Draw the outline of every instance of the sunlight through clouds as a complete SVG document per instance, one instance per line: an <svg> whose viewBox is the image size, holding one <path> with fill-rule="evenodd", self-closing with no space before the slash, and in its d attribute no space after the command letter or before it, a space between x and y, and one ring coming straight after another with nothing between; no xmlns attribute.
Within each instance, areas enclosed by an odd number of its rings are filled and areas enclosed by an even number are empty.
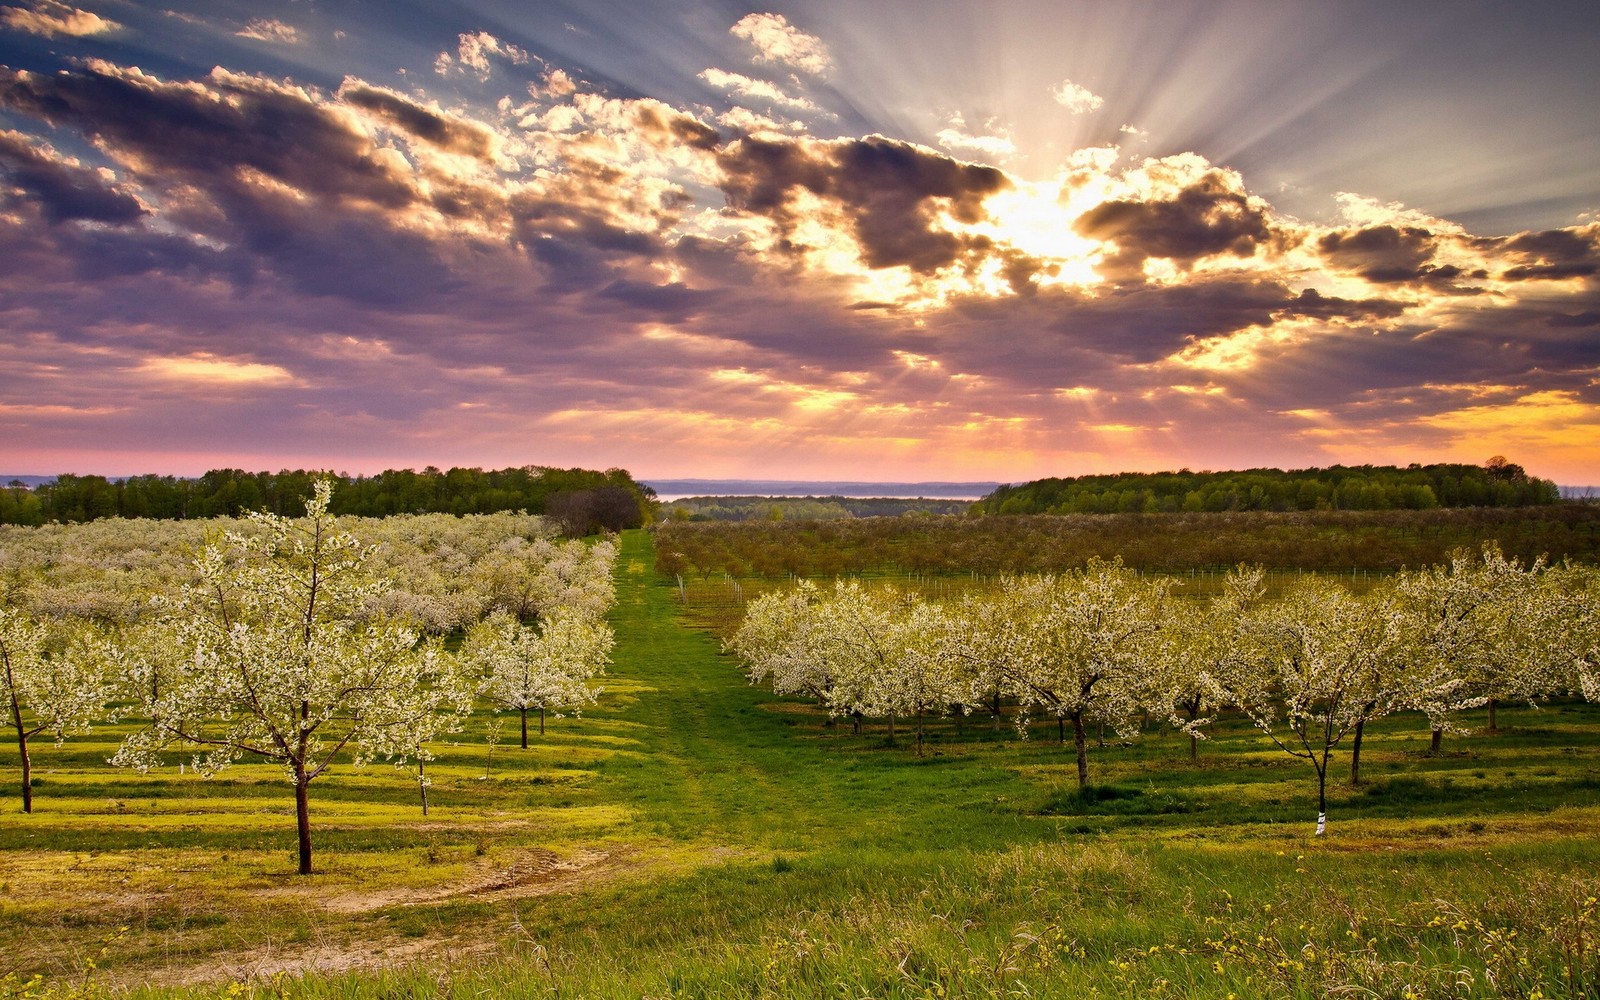
<svg viewBox="0 0 1600 1000"><path fill-rule="evenodd" d="M1548 53L1463 63L1409 10L1337 10L1253 18L1230 6L1173 8L1165 16L1071 1L1044 9L1005 0L981 14L932 20L898 8L818 8L814 16L687 5L461 21L457 12L398 12L382 26L350 11L267 2L246 23L184 1L167 13L118 8L119 27L78 42L93 16L52 0L0 7L0 33L20 54L0 68L0 365L9 383L0 431L77 454L206 454L209 427L238 427L247 453L280 456L317 433L335 450L444 463L603 462L654 474L790 472L1011 480L1096 469L1469 458L1468 449L1507 454L1542 476L1600 480L1586 449L1600 401L1600 223L1600 140L1577 127L1592 96L1568 35L1524 14ZM1480 196L1513 225L1457 217L1418 185L1432 175L1455 192L1466 141L1480 149L1471 171L1504 170ZM1534 80L1551 120L1495 120L1472 80L1519 95ZM1378 129L1389 106L1431 109L1412 134ZM1526 149L1539 128L1555 171L1525 177ZM1463 32L1488 31L1503 13L1461 13Z"/></svg>

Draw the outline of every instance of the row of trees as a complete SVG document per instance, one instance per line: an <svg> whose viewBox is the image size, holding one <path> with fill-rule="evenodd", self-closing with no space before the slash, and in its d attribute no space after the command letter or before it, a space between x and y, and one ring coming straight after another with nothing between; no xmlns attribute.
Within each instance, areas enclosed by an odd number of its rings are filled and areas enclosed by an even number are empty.
<svg viewBox="0 0 1600 1000"><path fill-rule="evenodd" d="M1047 479L1000 487L973 506L975 514L1111 513L1431 509L1441 507L1509 507L1558 503L1562 496L1553 482L1528 476L1523 468L1498 455L1480 467L1463 464L1310 468L1301 470L1255 469L1232 472L1190 472L1130 473Z"/></svg>
<svg viewBox="0 0 1600 1000"><path fill-rule="evenodd" d="M1080 787L1088 782L1086 728L1102 724L1130 736L1148 715L1166 718L1191 736L1191 753L1221 710L1240 711L1285 752L1310 761L1317 775L1320 835L1325 824L1327 767L1336 746L1351 740L1351 778L1358 783L1362 732L1371 721L1403 710L1423 713L1434 731L1435 748L1459 711L1474 706L1497 703L1578 691L1600 700L1600 575L1591 566L1523 564L1487 545L1479 556L1459 551L1447 563L1397 575L1362 596L1327 578L1307 577L1279 599L1267 598L1261 569L1241 567L1229 576L1221 593L1206 600L1174 599L1170 580L1143 576L1114 561L1092 560L1079 571L1009 578L995 592L943 606L899 590L840 580L827 592L807 581L754 600L728 648L745 662L752 682L770 682L775 692L813 698L835 717L886 719L893 740L896 720L915 720L919 754L927 716L988 712L998 724L1005 706L1014 705L1020 731L1041 715L1072 729Z"/></svg>
<svg viewBox="0 0 1600 1000"><path fill-rule="evenodd" d="M1060 572L1095 558L1122 558L1131 568L1170 573L1199 568L1223 569L1244 562L1309 571L1392 570L1444 562L1453 550L1499 538L1507 554L1530 560L1547 553L1554 560L1600 561L1600 505L1570 503L1526 508L1464 508L1423 511L1240 512L1187 514L1035 515L1008 517L884 517L808 522L683 523L670 520L656 525L656 568L669 577L755 576L825 578L849 574L899 574Z"/></svg>
<svg viewBox="0 0 1600 1000"><path fill-rule="evenodd" d="M172 747L188 748L199 771L210 775L245 757L279 764L295 793L300 873L311 871L309 785L341 759L358 766L378 759L414 769L426 812L428 744L460 728L479 696L522 715L525 748L528 711L577 711L599 694L587 681L607 664L613 637L601 618L610 604L614 545L570 543L542 550L555 558L537 564L541 540L497 547L484 556L493 596L483 620L467 630L458 654L447 653L440 637L426 638L416 615L394 601L395 576L384 570L380 549L360 539L330 512L332 482L318 481L301 519L261 513L247 519L254 531L228 531L205 542L181 575L156 588L129 613L104 619L38 614L25 599L26 574L13 562L0 603L0 654L6 703L21 762L24 812L33 809L28 740L45 734L60 740L101 720L135 724L111 762L144 770L160 764Z"/></svg>
<svg viewBox="0 0 1600 1000"><path fill-rule="evenodd" d="M763 496L715 496L711 497L685 497L663 503L662 513L664 517L682 521L742 521L757 520L780 521L811 521L871 517L890 517L911 514L936 515L964 515L974 503L970 500L935 498L861 498L837 496L777 497Z"/></svg>
<svg viewBox="0 0 1600 1000"><path fill-rule="evenodd" d="M193 479L148 474L115 480L95 475L61 475L32 489L17 481L0 490L0 524L40 525L52 522L73 523L112 517L167 519L238 517L255 510L286 516L297 515L312 496L315 482L331 479L338 487L331 513L368 517L423 513L478 514L517 510L558 516L570 536L642 526L648 518L654 493L619 468L603 471L526 466L487 471L475 468L388 470L372 476L347 476L303 470L248 472L238 469L215 469Z"/></svg>

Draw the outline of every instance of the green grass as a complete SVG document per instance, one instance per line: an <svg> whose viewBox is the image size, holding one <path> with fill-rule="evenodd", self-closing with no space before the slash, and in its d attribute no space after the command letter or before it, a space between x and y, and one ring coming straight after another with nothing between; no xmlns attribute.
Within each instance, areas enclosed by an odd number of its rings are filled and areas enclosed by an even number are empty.
<svg viewBox="0 0 1600 1000"><path fill-rule="evenodd" d="M878 725L857 737L806 706L749 686L712 636L680 618L676 589L653 575L647 536L631 533L619 561L615 659L601 702L581 718L555 720L526 752L502 739L489 755L482 716L431 764L430 816L423 818L408 774L381 766L327 775L311 788L317 875L294 877L292 797L272 769L244 765L209 780L168 771L143 777L106 768L116 730L39 749L34 816L0 799L0 976L41 974L63 991L214 996L228 991L320 997L501 996L628 997L1225 996L1600 996L1595 830L1600 827L1600 710L1579 703L1501 710L1501 733L1453 737L1432 757L1419 719L1391 719L1367 734L1362 787L1330 779L1330 836L1315 840L1313 774L1237 720L1225 720L1191 762L1187 740L1167 731L1091 749L1092 790L1077 790L1071 752L1042 727L1026 740L983 719L933 725L926 757L915 756L908 727L895 747ZM0 753L0 782L16 765Z"/></svg>

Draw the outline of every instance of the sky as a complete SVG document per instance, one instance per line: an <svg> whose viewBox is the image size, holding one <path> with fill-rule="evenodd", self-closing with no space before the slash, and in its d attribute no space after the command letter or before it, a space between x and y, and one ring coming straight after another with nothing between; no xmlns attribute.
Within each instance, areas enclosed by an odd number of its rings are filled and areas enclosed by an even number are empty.
<svg viewBox="0 0 1600 1000"><path fill-rule="evenodd" d="M1484 461L1497 454L1562 484L1600 484L1600 3L1340 0L794 0L272 0L189 2L0 0L0 473L197 474L211 468L625 467L639 477L1004 481L1105 472Z"/></svg>

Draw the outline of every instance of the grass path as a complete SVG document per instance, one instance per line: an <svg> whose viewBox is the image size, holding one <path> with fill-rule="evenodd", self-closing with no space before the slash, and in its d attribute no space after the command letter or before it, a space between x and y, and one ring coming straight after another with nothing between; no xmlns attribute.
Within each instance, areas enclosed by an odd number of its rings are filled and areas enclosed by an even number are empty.
<svg viewBox="0 0 1600 1000"><path fill-rule="evenodd" d="M617 604L612 619L617 638L612 675L639 684L639 697L613 715L640 725L645 752L606 769L649 828L669 836L774 852L790 852L840 846L913 848L979 836L973 827L993 829L992 815L971 823L997 788L1020 792L1014 772L981 762L982 744L917 760L906 746L887 747L879 736L850 737L847 726L824 728L822 716L796 706L775 705L771 693L746 683L736 663L721 654L716 638L686 626L678 612L675 590L652 571L653 553L646 533L625 534L619 564ZM911 769L933 776L954 764L962 773L958 781L919 781L915 800L893 794Z"/></svg>

